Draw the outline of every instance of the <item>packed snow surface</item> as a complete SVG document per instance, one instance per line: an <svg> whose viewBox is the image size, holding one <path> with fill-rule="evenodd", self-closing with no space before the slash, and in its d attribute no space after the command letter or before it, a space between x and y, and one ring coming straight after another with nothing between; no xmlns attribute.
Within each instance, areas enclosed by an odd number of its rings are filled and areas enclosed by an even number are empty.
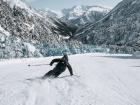
<svg viewBox="0 0 140 105"><path fill-rule="evenodd" d="M47 72L55 66L49 66L45 65L39 66L28 66L28 64L48 64L53 58L57 58L59 57L36 58L27 59L7 60L2 60L0 63L0 105L140 105L140 90L139 92L140 86L140 59L137 58L130 55L123 55L98 54L94 54L71 55L69 58L70 63L72 66L75 76L70 77L68 70L63 73L59 78L42 80L38 78L42 76Z"/></svg>

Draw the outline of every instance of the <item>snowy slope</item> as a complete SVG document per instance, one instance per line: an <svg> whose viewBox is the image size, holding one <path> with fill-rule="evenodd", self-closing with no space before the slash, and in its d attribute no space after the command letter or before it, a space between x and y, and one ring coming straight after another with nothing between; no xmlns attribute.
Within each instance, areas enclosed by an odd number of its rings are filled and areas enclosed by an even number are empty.
<svg viewBox="0 0 140 105"><path fill-rule="evenodd" d="M83 55L76 55L70 56L70 62L73 68L75 74L81 77L72 76L74 77L63 77L70 74L67 70L63 75L59 76L64 78L60 78L49 80L42 80L38 79L34 80L36 77L40 77L53 68L54 67L44 66L29 67L26 65L30 64L49 63L54 57L34 59L10 60L0 62L0 97L0 105L140 105L140 90L139 92L140 85L139 80L140 82L140 73L139 69L140 65L140 59L135 58L130 55L120 55L98 54L87 54Z"/></svg>

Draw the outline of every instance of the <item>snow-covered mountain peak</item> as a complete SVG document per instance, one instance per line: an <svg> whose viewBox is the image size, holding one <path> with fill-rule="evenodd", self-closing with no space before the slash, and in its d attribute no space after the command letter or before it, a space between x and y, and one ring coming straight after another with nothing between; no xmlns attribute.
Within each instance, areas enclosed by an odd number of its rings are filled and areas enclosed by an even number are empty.
<svg viewBox="0 0 140 105"><path fill-rule="evenodd" d="M86 10L80 5L76 6L72 9L74 10L71 12L77 16L82 16L83 14Z"/></svg>
<svg viewBox="0 0 140 105"><path fill-rule="evenodd" d="M81 16L82 16L87 13L94 12L106 12L106 13L110 11L110 10L111 9L100 6L90 6L82 5L78 5L76 6L75 6L71 8L67 9L63 9L62 12L64 15L65 16L69 19L68 20L76 19L80 17Z"/></svg>
<svg viewBox="0 0 140 105"><path fill-rule="evenodd" d="M79 26L90 23L94 23L98 21L106 15L106 14L112 9L105 6L95 6L97 5L93 6L95 5L91 6L83 5L77 5L79 6L75 6L71 8L67 9L63 9L62 11L63 15L62 20L67 22L68 23L69 23L77 27L78 26Z"/></svg>
<svg viewBox="0 0 140 105"><path fill-rule="evenodd" d="M45 11L47 14L48 15L53 16L51 17L56 17L60 18L64 16L63 15L61 11L51 10L53 9L46 8Z"/></svg>

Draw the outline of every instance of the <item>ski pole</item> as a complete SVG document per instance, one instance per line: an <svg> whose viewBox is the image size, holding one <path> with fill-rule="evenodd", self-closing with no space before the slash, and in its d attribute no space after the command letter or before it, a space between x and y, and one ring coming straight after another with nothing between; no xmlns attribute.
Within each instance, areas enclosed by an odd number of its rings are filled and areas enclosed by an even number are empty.
<svg viewBox="0 0 140 105"><path fill-rule="evenodd" d="M30 65L31 64L27 65L30 67L31 66L40 66L47 65L51 65L49 64L42 64Z"/></svg>

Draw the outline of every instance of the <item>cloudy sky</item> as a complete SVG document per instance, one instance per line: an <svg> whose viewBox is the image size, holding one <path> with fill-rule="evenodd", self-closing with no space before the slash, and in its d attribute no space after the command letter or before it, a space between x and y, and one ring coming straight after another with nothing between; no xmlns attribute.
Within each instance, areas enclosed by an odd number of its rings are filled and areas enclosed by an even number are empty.
<svg viewBox="0 0 140 105"><path fill-rule="evenodd" d="M115 6L116 4L123 0L25 0L28 4L35 8L45 9L47 8L59 11L60 10L64 8L69 8L75 5L100 5L108 7L112 7L111 8Z"/></svg>

